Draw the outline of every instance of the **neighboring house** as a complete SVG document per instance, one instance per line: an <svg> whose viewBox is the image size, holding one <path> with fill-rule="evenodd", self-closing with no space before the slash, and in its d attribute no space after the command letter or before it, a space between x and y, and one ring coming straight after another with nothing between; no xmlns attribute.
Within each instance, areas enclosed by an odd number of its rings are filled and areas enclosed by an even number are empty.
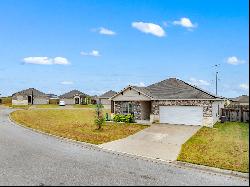
<svg viewBox="0 0 250 187"><path fill-rule="evenodd" d="M78 104L89 104L89 96L86 94L77 90L73 90L71 91L66 93L60 96L59 95L59 99L65 101L66 106L67 105Z"/></svg>
<svg viewBox="0 0 250 187"><path fill-rule="evenodd" d="M112 104L111 100L109 100L110 98L116 94L118 93L112 90L111 90L106 92L97 98L99 98L99 103L103 105L105 109L106 108L107 109L111 109L111 102Z"/></svg>
<svg viewBox="0 0 250 187"><path fill-rule="evenodd" d="M114 102L111 112L117 114L123 114L134 113L136 121L146 120L152 123L154 122L175 124L196 125L212 127L219 119L221 108L224 108L225 99L214 95L203 90L197 87L175 78L170 78L146 87L128 86L109 99Z"/></svg>
<svg viewBox="0 0 250 187"><path fill-rule="evenodd" d="M21 105L36 104L34 105L41 104L48 104L49 102L49 96L46 94L34 88L28 88L30 89L23 90L19 92L13 94L12 97L12 105Z"/></svg>
<svg viewBox="0 0 250 187"><path fill-rule="evenodd" d="M249 106L249 96L245 95L243 95L235 98L231 98L230 100L230 102L231 100L230 105L238 105Z"/></svg>
<svg viewBox="0 0 250 187"><path fill-rule="evenodd" d="M53 94L47 94L47 95L49 98L49 104L59 104L60 99L59 98L57 95Z"/></svg>

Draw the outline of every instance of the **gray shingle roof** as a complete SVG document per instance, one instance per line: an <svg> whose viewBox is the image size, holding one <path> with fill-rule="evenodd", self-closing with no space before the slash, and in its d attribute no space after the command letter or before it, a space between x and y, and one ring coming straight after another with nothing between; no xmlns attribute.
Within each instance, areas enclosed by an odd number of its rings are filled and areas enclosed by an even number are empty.
<svg viewBox="0 0 250 187"><path fill-rule="evenodd" d="M100 98L109 98L115 95L117 92L116 92L112 90L108 91L103 94L98 97Z"/></svg>
<svg viewBox="0 0 250 187"><path fill-rule="evenodd" d="M32 95L32 91L33 92L33 96L36 97L41 96L42 97L46 97L48 96L44 93L34 88L28 88L30 89L26 89L15 93L11 96L22 95L23 96Z"/></svg>
<svg viewBox="0 0 250 187"><path fill-rule="evenodd" d="M70 98L68 99L73 98L74 98L75 95L83 96L87 96L88 95L84 93L79 91L80 90L73 90L71 91L66 93L59 96L59 98Z"/></svg>
<svg viewBox="0 0 250 187"><path fill-rule="evenodd" d="M153 96L150 91L151 90L146 87L144 87L132 86L134 89L143 93L152 98L153 98Z"/></svg>
<svg viewBox="0 0 250 187"><path fill-rule="evenodd" d="M167 79L151 85L147 87L146 88L153 98L158 99L212 99L219 98L219 97L205 91L195 86L193 86L181 80L174 78L170 78L168 79Z"/></svg>
<svg viewBox="0 0 250 187"><path fill-rule="evenodd" d="M182 100L189 99L222 99L224 98L220 97L214 95L195 86L189 84L181 80L174 78L169 78L154 84L145 87L129 86L131 87L138 91L142 92L153 100L165 100L174 99L172 100L179 99L184 99Z"/></svg>
<svg viewBox="0 0 250 187"><path fill-rule="evenodd" d="M249 96L245 95L240 96L235 98L230 99L233 101L243 103L249 103Z"/></svg>

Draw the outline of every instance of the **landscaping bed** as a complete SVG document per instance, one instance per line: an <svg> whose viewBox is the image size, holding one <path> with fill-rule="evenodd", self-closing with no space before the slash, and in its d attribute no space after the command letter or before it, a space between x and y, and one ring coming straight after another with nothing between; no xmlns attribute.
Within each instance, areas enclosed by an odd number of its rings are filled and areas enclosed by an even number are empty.
<svg viewBox="0 0 250 187"><path fill-rule="evenodd" d="M219 168L226 169L243 172L249 172L249 123L231 122L227 122L225 123L216 123L213 128L203 127L183 145L180 153L177 160L191 163L205 165Z"/></svg>
<svg viewBox="0 0 250 187"><path fill-rule="evenodd" d="M11 118L18 123L31 128L55 135L64 137L84 142L95 144L100 144L112 141L119 139L124 138L137 132L148 127L148 126L137 124L129 124L111 123L107 123L103 125L101 130L96 130L96 125L94 124L95 112L93 109L85 110L61 110L45 109L43 110L21 110L15 111L11 114ZM109 112L104 110L103 112Z"/></svg>

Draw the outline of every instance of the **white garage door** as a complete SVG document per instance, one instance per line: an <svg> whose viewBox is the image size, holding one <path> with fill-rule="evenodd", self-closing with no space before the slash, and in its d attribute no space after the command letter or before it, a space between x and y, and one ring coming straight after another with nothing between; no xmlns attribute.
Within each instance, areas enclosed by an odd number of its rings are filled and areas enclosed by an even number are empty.
<svg viewBox="0 0 250 187"><path fill-rule="evenodd" d="M159 112L160 118L160 123L180 124L189 125L202 125L203 115L203 107L195 106L160 106Z"/></svg>

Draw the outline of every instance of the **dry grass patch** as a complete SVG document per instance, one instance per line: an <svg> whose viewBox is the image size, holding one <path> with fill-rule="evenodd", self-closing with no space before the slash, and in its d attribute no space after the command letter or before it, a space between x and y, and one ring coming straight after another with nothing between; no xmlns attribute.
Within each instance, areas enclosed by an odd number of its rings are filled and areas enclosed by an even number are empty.
<svg viewBox="0 0 250 187"><path fill-rule="evenodd" d="M249 123L229 122L225 123L219 123L215 124L214 128L208 128L204 127L200 129L197 133L186 142L182 147L181 153L179 155L178 160L192 163L204 165L226 169L244 172L249 172Z"/></svg>
<svg viewBox="0 0 250 187"><path fill-rule="evenodd" d="M39 105L32 105L36 107L34 108L58 108L61 106L54 104L43 104Z"/></svg>
<svg viewBox="0 0 250 187"><path fill-rule="evenodd" d="M70 105L74 107L72 108L94 108L97 106L93 104L83 105L79 105L75 104L77 105Z"/></svg>
<svg viewBox="0 0 250 187"><path fill-rule="evenodd" d="M93 121L94 121L95 112L93 109L87 110L55 110L51 109L47 110L45 109L43 110L22 110L11 113L11 118L17 122L28 127L39 130L56 135L80 141L96 144L100 144L123 138L135 133L147 127L147 126L136 124L127 124L107 123L103 126L102 130L98 131ZM108 112L104 110L103 113Z"/></svg>
<svg viewBox="0 0 250 187"><path fill-rule="evenodd" d="M10 105L9 107L17 109L27 109L25 110L30 109L28 108L32 105Z"/></svg>

